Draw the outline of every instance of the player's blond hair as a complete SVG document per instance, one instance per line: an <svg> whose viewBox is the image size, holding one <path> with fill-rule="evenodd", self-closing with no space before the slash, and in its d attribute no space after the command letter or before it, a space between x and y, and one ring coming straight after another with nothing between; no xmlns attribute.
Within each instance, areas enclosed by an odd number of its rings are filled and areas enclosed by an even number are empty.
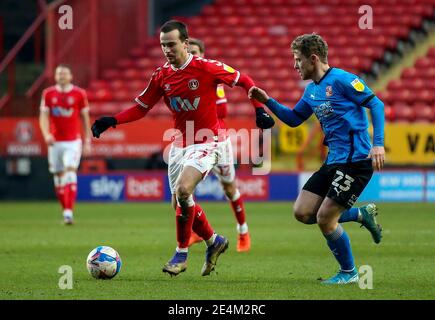
<svg viewBox="0 0 435 320"><path fill-rule="evenodd" d="M325 40L319 35L315 33L310 34L304 34L299 36L294 39L291 45L292 52L299 51L303 55L308 58L313 54L317 55L322 63L327 63L328 57L328 46Z"/></svg>

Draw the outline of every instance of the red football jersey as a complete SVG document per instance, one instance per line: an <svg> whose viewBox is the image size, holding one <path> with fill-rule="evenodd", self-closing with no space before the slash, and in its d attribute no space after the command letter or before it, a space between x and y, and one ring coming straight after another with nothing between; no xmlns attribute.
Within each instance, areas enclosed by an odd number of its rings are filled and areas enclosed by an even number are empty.
<svg viewBox="0 0 435 320"><path fill-rule="evenodd" d="M201 143L207 141L204 137L197 139L196 133L202 129L210 129L216 137L221 132L219 139L221 140L225 139L225 133L219 130L220 128L217 116L216 93L217 87L220 83L233 87L237 82L240 76L240 72L218 61L206 59L189 54L188 59L184 65L179 68L174 67L168 63L157 69L153 74L147 88L135 99L137 103L146 108L152 108L163 95L165 103L172 113L175 123L174 127L182 133L183 145L191 143ZM195 136L195 140L188 136L186 142L186 123L191 120L194 127L193 132Z"/></svg>
<svg viewBox="0 0 435 320"><path fill-rule="evenodd" d="M56 141L68 141L75 140L80 138L80 112L85 108L89 107L85 90L72 85L62 92L58 85L45 89L42 94L40 110L48 110L50 114L50 130Z"/></svg>
<svg viewBox="0 0 435 320"><path fill-rule="evenodd" d="M225 94L224 87L221 83L217 86L217 90L216 92L217 98L216 102L217 106L217 115L220 126L220 127L225 129L226 127L224 120L228 113L228 109L227 100Z"/></svg>

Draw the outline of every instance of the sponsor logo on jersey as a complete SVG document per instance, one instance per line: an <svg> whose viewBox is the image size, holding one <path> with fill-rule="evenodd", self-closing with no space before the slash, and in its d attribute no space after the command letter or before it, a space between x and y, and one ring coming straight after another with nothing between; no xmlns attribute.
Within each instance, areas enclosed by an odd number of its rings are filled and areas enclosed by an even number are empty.
<svg viewBox="0 0 435 320"><path fill-rule="evenodd" d="M356 90L359 92L363 92L365 88L364 84L357 78L358 79L353 80L351 83L351 84L354 88Z"/></svg>
<svg viewBox="0 0 435 320"><path fill-rule="evenodd" d="M332 86L327 86L326 89L326 95L327 97L331 97L333 95Z"/></svg>
<svg viewBox="0 0 435 320"><path fill-rule="evenodd" d="M188 85L189 89L193 90L197 90L199 87L199 81L196 79L191 79L188 83Z"/></svg>
<svg viewBox="0 0 435 320"><path fill-rule="evenodd" d="M74 109L72 108L65 108L58 106L52 108L52 115L55 117L71 117L74 111Z"/></svg>
<svg viewBox="0 0 435 320"><path fill-rule="evenodd" d="M320 104L322 105L317 106L314 108L314 112L316 116L321 122L334 113L334 110L330 102L328 100L327 102Z"/></svg>
<svg viewBox="0 0 435 320"><path fill-rule="evenodd" d="M200 97L195 97L193 103L190 102L189 99L183 99L180 97L170 97L170 105L171 107L174 111L179 112L183 110L186 111L192 111L197 110L200 101Z"/></svg>
<svg viewBox="0 0 435 320"><path fill-rule="evenodd" d="M223 64L224 68L224 70L225 70L230 73L234 73L236 72L235 69L234 69L231 67L225 64Z"/></svg>

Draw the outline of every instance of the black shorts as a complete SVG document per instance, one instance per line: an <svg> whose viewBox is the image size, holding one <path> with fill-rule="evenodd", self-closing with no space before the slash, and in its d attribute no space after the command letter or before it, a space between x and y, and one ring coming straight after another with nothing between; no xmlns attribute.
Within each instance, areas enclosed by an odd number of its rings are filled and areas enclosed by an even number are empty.
<svg viewBox="0 0 435 320"><path fill-rule="evenodd" d="M346 208L352 207L370 180L373 174L372 162L370 159L357 162L341 164L323 164L321 168L311 176L302 189L312 192L324 198L326 196L334 200L339 204Z"/></svg>

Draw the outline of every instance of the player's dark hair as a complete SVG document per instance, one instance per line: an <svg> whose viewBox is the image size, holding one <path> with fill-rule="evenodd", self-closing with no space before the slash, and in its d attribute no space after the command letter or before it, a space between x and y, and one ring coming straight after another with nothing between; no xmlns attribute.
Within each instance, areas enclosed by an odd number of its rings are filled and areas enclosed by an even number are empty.
<svg viewBox="0 0 435 320"><path fill-rule="evenodd" d="M170 20L163 24L161 28L160 27L160 32L165 33L166 33L170 32L174 30L178 30L180 35L180 39L183 43L187 38L188 40L188 33L187 26L183 23L179 21L175 20Z"/></svg>
<svg viewBox="0 0 435 320"><path fill-rule="evenodd" d="M327 63L328 53L328 46L321 36L315 33L307 34L301 35L295 38L292 43L291 46L292 51L299 51L303 55L308 58L313 54L317 55L323 63Z"/></svg>
<svg viewBox="0 0 435 320"><path fill-rule="evenodd" d="M72 69L70 65L65 63L61 63L57 65L56 68L56 69L59 68L64 68L68 69L72 74Z"/></svg>
<svg viewBox="0 0 435 320"><path fill-rule="evenodd" d="M189 43L190 45L194 45L198 46L198 47L200 51L200 53L204 54L205 50L205 46L203 41L199 39L193 38L189 38Z"/></svg>

